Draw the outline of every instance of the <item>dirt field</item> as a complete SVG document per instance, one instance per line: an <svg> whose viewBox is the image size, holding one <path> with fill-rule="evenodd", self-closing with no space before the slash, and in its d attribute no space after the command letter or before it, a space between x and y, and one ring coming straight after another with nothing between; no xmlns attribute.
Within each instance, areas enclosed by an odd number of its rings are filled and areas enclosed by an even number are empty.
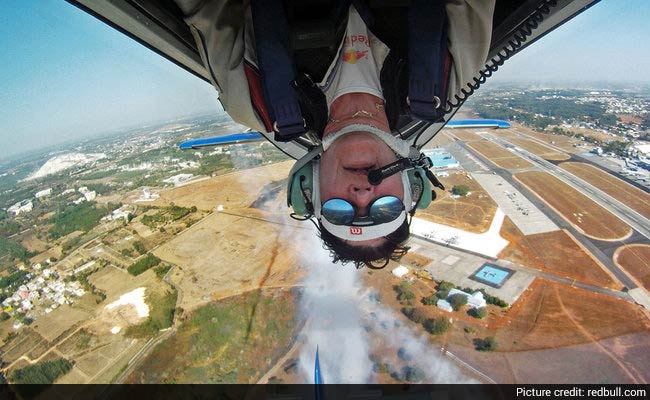
<svg viewBox="0 0 650 400"><path fill-rule="evenodd" d="M463 229L471 232L480 233L487 231L489 227L497 207L496 203L491 199L487 193L475 180L471 179L463 172L450 172L449 177L440 177L440 181L444 184L447 190L443 192L436 188L437 197L427 209L416 211L417 217L430 221ZM452 198L450 192L453 186L462 184L469 185L471 193L471 196Z"/></svg>
<svg viewBox="0 0 650 400"><path fill-rule="evenodd" d="M573 162L560 163L560 167L582 179L620 201L644 216L650 216L650 194L647 193L598 168L588 164Z"/></svg>
<svg viewBox="0 0 650 400"><path fill-rule="evenodd" d="M34 322L33 329L49 341L53 341L64 332L74 327L78 324L92 317L88 312L69 305L62 305L51 312L40 317ZM91 296L93 295L87 292L84 296Z"/></svg>
<svg viewBox="0 0 650 400"><path fill-rule="evenodd" d="M155 256L180 267L172 272L171 279L180 291L179 306L187 310L191 310L203 303L249 290L271 286L294 284L299 279L301 265L292 246L299 247L301 233L313 236L313 232L300 229L293 229L291 242L284 236L287 229L284 225L271 223L264 220L264 214L251 210L234 214L224 212L211 215L182 234L177 236L154 251Z"/></svg>
<svg viewBox="0 0 650 400"><path fill-rule="evenodd" d="M483 138L472 131L467 129L447 129L442 132L447 135L456 137L462 141L468 142L484 140Z"/></svg>
<svg viewBox="0 0 650 400"><path fill-rule="evenodd" d="M638 283L644 287L645 289L650 291L650 245L627 245L617 249L613 257L614 262L620 267L625 270L636 279Z"/></svg>
<svg viewBox="0 0 650 400"><path fill-rule="evenodd" d="M629 226L612 214L578 191L546 172L533 171L514 174L515 178L530 189L576 228L588 236L600 240L621 240L631 235L632 231Z"/></svg>
<svg viewBox="0 0 650 400"><path fill-rule="evenodd" d="M163 206L173 203L178 206L187 207L196 206L199 210L212 211L219 205L223 206L224 210L246 207L258 198L264 185L272 181L285 182L293 161L287 161L227 174L177 188L161 191L159 199L150 205Z"/></svg>
<svg viewBox="0 0 650 400"><path fill-rule="evenodd" d="M499 234L504 238L511 242L497 257L534 268L593 284L618 290L622 288L621 284L615 279L603 265L582 248L572 235L564 230L525 236L520 232L507 216Z"/></svg>
<svg viewBox="0 0 650 400"><path fill-rule="evenodd" d="M573 144L584 144L590 147L590 144L577 139L562 135L557 135L549 133L541 133L519 124L515 123L511 123L512 128L511 132L518 132L540 140L554 147L560 148L562 150L568 152L574 152L578 150Z"/></svg>
<svg viewBox="0 0 650 400"><path fill-rule="evenodd" d="M488 141L484 140L483 141L471 142L467 145L481 154L499 167L507 169L520 169L532 167L532 164L511 152L498 145Z"/></svg>
<svg viewBox="0 0 650 400"><path fill-rule="evenodd" d="M525 139L516 137L513 137L508 139L511 143L522 148L547 160L567 160L571 157L568 154L559 152L547 146L543 145L538 142L529 139Z"/></svg>
<svg viewBox="0 0 650 400"><path fill-rule="evenodd" d="M476 338L486 334L494 335L498 344L498 351L490 353L475 352L467 343L467 339L457 335L453 337L448 348L455 354L501 383L526 383L541 382L552 383L645 382L649 380L647 355L650 321L642 308L630 303L578 289L537 279L508 314L509 323L503 324L500 329L477 333ZM633 355L640 350L647 356L639 357Z"/></svg>

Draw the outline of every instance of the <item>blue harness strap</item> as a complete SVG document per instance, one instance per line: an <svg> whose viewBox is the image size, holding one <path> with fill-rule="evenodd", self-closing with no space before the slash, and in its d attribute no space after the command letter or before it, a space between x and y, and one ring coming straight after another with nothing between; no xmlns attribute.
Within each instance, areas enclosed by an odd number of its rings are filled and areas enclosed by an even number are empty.
<svg viewBox="0 0 650 400"><path fill-rule="evenodd" d="M411 112L416 118L432 122L438 121L444 114L446 99L446 73L445 62L447 55L447 19L443 0L413 0L410 7L408 16L409 26L409 45L408 52L409 74L409 91L407 101Z"/></svg>
<svg viewBox="0 0 650 400"><path fill-rule="evenodd" d="M273 126L276 141L287 142L297 138L306 132L305 121L301 112L300 106L294 85L297 74L293 57L289 44L289 38L288 25L282 0L252 0L251 5L257 56L262 78L262 83L265 100L269 108L270 117L273 122Z"/></svg>

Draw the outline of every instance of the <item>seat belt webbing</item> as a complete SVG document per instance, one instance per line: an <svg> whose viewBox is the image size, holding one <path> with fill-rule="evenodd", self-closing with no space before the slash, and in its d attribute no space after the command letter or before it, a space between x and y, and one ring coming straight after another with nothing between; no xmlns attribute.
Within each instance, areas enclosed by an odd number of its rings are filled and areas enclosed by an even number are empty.
<svg viewBox="0 0 650 400"><path fill-rule="evenodd" d="M447 19L443 0L413 0L410 7L408 16L409 26L409 51L408 57L409 69L409 86L408 103L412 114L420 119L432 122L439 120L444 114L444 106L446 101L445 64L447 53Z"/></svg>
<svg viewBox="0 0 650 400"><path fill-rule="evenodd" d="M288 24L282 0L252 0L251 4L255 41L259 67L261 72L264 97L268 106L275 133L275 140L282 142L287 142L297 138L306 132L305 121L302 115L299 102L293 85L297 75L296 69L292 53L289 46L289 37Z"/></svg>

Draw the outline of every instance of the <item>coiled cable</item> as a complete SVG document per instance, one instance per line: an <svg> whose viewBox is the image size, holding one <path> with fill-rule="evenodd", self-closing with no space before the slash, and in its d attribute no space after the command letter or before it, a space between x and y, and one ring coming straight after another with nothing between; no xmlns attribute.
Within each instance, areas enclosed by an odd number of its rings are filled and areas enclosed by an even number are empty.
<svg viewBox="0 0 650 400"><path fill-rule="evenodd" d="M466 83L466 87L460 89L461 94L454 94L454 98L446 102L445 114L448 114L456 108L460 107L479 87L511 57L518 52L539 25L557 4L557 0L546 0L522 23L512 37L502 49L485 64L483 69L479 70L479 76L473 78L473 82Z"/></svg>

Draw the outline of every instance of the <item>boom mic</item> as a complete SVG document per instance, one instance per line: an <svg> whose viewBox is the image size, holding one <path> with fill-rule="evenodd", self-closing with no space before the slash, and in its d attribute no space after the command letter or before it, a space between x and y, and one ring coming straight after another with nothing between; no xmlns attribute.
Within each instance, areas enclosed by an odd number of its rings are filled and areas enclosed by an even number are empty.
<svg viewBox="0 0 650 400"><path fill-rule="evenodd" d="M368 180L371 185L376 186L380 184L384 179L390 176L409 168L412 168L414 165L413 161L407 158L402 158L392 163L377 169L369 171L368 176Z"/></svg>

